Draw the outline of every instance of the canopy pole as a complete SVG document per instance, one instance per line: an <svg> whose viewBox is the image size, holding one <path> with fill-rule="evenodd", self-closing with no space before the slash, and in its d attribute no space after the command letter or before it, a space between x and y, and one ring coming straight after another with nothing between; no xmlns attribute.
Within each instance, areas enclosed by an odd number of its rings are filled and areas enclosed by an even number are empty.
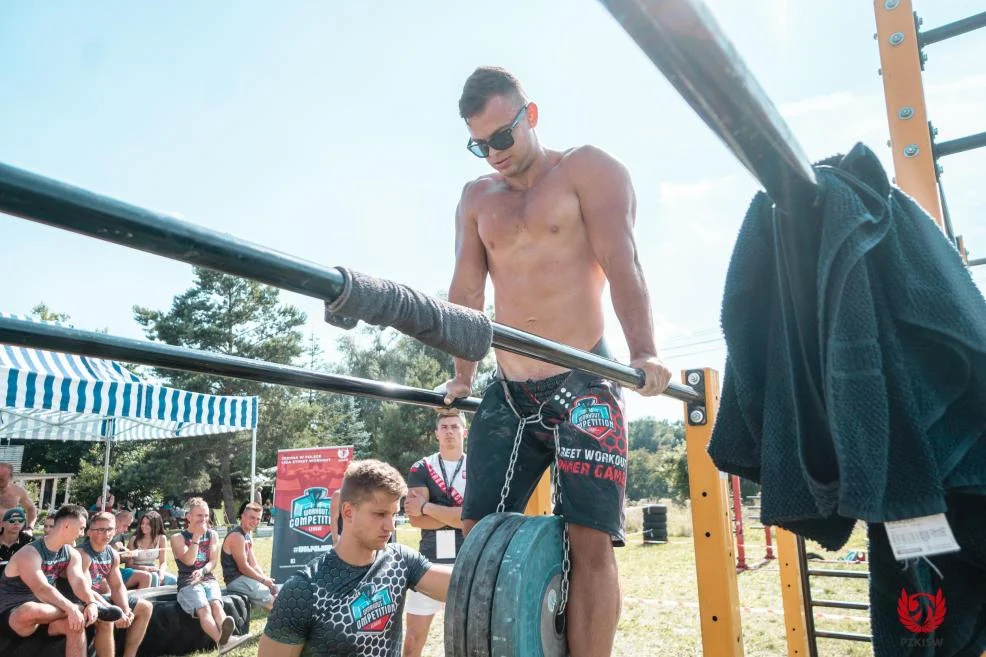
<svg viewBox="0 0 986 657"><path fill-rule="evenodd" d="M100 511L106 511L108 496L108 480L110 460L111 442L115 429L115 419L110 419L105 422L108 429L105 436L104 476L103 481Z"/></svg>
<svg viewBox="0 0 986 657"><path fill-rule="evenodd" d="M252 431L251 462L250 495L249 499L251 502L255 501L254 497L256 493L256 459L257 437L257 430L255 427Z"/></svg>

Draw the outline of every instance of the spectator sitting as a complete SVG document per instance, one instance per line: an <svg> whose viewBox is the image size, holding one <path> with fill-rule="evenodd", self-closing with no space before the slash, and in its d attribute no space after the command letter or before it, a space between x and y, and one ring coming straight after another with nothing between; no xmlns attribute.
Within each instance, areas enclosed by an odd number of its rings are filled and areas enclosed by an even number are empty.
<svg viewBox="0 0 986 657"><path fill-rule="evenodd" d="M119 554L121 560L129 559L129 553L126 546L127 542L127 532L133 521L133 514L130 510L124 509L118 512L115 517L115 524L119 532L110 539L110 544ZM125 565L121 570L121 574L126 587L130 589L141 589L150 587L152 583L151 573L134 569Z"/></svg>
<svg viewBox="0 0 986 657"><path fill-rule="evenodd" d="M13 507L5 512L0 523L0 573L1 575L6 564L19 549L33 540L33 536L25 530L26 514L24 509L20 507Z"/></svg>
<svg viewBox="0 0 986 657"><path fill-rule="evenodd" d="M103 499L102 495L99 496L94 504L90 506L88 510L90 514L102 511L111 511L115 505L115 497L111 492L107 497L107 501L104 510L103 505Z"/></svg>
<svg viewBox="0 0 986 657"><path fill-rule="evenodd" d="M54 518L50 515L45 518L43 528L44 536L46 536L50 533L54 526Z"/></svg>
<svg viewBox="0 0 986 657"><path fill-rule="evenodd" d="M257 561L253 551L252 531L261 523L262 507L256 503L243 504L239 516L240 522L227 535L221 548L221 563L226 590L244 594L254 603L269 611L272 607L278 590L272 578L266 576Z"/></svg>
<svg viewBox="0 0 986 657"><path fill-rule="evenodd" d="M167 541L161 515L155 511L147 511L140 519L138 527L128 545L127 561L129 566L135 570L147 573L151 576L151 586L172 585L177 583L177 579L166 571L166 547Z"/></svg>
<svg viewBox="0 0 986 657"><path fill-rule="evenodd" d="M210 508L204 499L196 497L189 500L186 515L186 529L171 536L171 545L178 569L178 603L183 610L199 620L202 630L221 647L226 645L235 627L235 621L225 614L221 590L213 573L219 559L220 546L217 533L208 526Z"/></svg>

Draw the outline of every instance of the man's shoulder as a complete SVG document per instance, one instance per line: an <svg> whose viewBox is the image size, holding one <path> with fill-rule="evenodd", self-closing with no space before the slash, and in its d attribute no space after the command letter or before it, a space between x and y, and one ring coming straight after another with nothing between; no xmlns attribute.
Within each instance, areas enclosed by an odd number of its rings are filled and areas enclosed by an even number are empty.
<svg viewBox="0 0 986 657"><path fill-rule="evenodd" d="M588 144L571 148L560 153L559 166L563 167L569 172L586 174L597 173L604 170L626 173L627 169L617 158L598 146Z"/></svg>

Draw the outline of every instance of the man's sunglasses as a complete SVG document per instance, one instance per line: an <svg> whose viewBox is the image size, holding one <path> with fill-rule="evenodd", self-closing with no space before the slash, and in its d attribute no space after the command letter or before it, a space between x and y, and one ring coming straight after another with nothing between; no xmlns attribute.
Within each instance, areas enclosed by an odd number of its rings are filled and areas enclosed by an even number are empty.
<svg viewBox="0 0 986 657"><path fill-rule="evenodd" d="M482 158L488 157L491 148L499 151L503 151L512 147L515 143L513 138L512 131L518 124L529 106L525 104L516 115L509 127L502 128L493 133L487 140L476 140L470 139L467 143L467 149L476 156Z"/></svg>

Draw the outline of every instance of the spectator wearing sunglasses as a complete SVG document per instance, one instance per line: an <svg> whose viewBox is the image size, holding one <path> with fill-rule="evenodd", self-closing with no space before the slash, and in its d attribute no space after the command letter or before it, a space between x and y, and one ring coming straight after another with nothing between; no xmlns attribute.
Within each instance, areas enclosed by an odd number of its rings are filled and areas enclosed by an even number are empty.
<svg viewBox="0 0 986 657"><path fill-rule="evenodd" d="M4 513L0 522L0 575L9 560L19 549L33 540L33 536L24 530L26 521L26 514L24 509L20 507L13 507Z"/></svg>

